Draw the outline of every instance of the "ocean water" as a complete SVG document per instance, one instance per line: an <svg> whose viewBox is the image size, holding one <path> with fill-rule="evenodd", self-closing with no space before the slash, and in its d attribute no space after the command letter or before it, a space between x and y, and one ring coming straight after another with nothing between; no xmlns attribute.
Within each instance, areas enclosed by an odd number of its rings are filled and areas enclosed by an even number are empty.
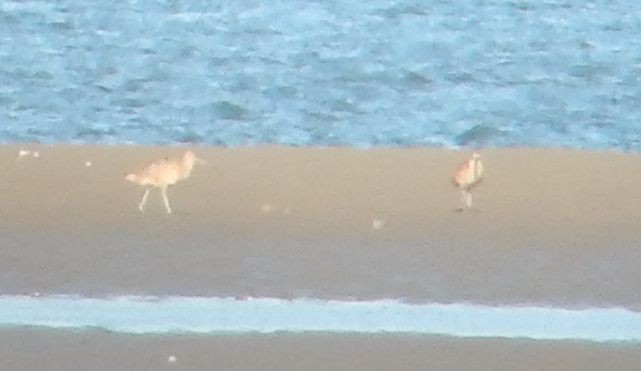
<svg viewBox="0 0 641 371"><path fill-rule="evenodd" d="M3 0L0 4L0 142L177 144L196 143L231 146L265 143L299 146L443 146L447 147L512 146L551 146L638 151L641 147L641 21L641 8L635 0L397 0L343 1L339 0L207 1L156 0Z"/></svg>
<svg viewBox="0 0 641 371"><path fill-rule="evenodd" d="M49 296L41 297L17 296L0 296L0 327L25 326L70 329L98 328L114 332L133 334L166 334L189 333L212 334L294 332L404 333L472 337L526 338L544 340L577 340L597 342L641 342L641 314L621 308L597 308L571 309L536 307L499 307L481 306L468 303L442 304L409 304L394 300L372 301L326 301L314 299L287 300L267 298L250 298L242 301L232 298L178 297L142 297L130 296L106 298L92 298L72 296Z"/></svg>

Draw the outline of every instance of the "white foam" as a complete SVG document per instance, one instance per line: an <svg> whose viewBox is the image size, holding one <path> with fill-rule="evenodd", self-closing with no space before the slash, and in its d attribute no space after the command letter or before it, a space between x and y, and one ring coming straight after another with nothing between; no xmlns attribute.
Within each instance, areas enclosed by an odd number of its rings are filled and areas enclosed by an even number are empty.
<svg viewBox="0 0 641 371"><path fill-rule="evenodd" d="M69 296L0 296L0 326L41 326L51 328L100 328L114 332L142 334L173 333L244 333L249 332L268 333L280 331L295 332L410 333L447 335L461 337L487 337L584 340L599 342L628 341L641 342L641 313L619 308L568 309L526 306L520 307L497 307L468 304L410 304L393 300L371 301L327 301L312 299L289 300L265 298L254 298L242 300L232 298L124 296L104 299Z"/></svg>

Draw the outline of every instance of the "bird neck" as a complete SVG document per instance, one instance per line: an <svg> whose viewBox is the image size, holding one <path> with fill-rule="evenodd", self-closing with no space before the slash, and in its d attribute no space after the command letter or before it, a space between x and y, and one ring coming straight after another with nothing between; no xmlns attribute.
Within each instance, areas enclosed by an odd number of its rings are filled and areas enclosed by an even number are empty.
<svg viewBox="0 0 641 371"><path fill-rule="evenodd" d="M479 175L480 170L479 163L479 158L473 158L471 162L471 166L475 177L478 177Z"/></svg>
<svg viewBox="0 0 641 371"><path fill-rule="evenodd" d="M185 178L189 177L190 174L195 164L195 161L190 159L184 159L181 168L182 177Z"/></svg>

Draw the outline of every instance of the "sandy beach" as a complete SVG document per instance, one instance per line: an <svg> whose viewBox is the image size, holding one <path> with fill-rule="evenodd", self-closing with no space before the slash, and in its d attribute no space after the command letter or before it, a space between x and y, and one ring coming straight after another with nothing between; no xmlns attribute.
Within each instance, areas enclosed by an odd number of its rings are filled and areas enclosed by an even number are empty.
<svg viewBox="0 0 641 371"><path fill-rule="evenodd" d="M637 370L641 359L641 353L636 345L598 345L586 343L560 342L509 341L494 339L455 339L444 337L398 336L394 335L372 336L315 334L295 335L288 334L239 336L235 335L203 337L193 336L127 336L91 331L73 333L24 329L20 330L3 330L0 334L0 369L13 371L132 370L254 370L419 370L423 369L492 371L497 370L551 370L566 371ZM176 358L174 362L168 361L172 355Z"/></svg>
<svg viewBox="0 0 641 371"><path fill-rule="evenodd" d="M161 157L180 154L184 147L50 146L0 146L0 164L5 171L0 187L0 293L78 293L88 295L129 294L351 298L405 298L410 301L550 304L577 307L603 305L641 309L639 263L641 259L641 196L637 193L641 182L641 156L556 149L490 149L482 151L487 177L474 193L475 210L464 213L454 211L460 206L459 194L450 181L452 171L470 152L429 149L308 149L265 147L231 149L206 147L191 148L209 164L196 168L191 179L168 190L174 214L166 215L158 192L151 193L145 214L136 209L143 189L125 181L123 175ZM16 158L20 147L40 151L40 158Z"/></svg>

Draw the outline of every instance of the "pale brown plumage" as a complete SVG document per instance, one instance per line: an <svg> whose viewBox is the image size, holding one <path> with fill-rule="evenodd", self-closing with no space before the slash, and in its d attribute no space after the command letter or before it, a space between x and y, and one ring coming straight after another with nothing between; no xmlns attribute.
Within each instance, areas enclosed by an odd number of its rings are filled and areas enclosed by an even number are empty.
<svg viewBox="0 0 641 371"><path fill-rule="evenodd" d="M144 207L151 188L160 188L167 213L172 213L166 191L169 186L188 178L197 162L204 163L204 161L200 159L191 151L187 151L179 158L165 158L152 163L137 172L126 174L125 179L136 184L146 187L138 207L140 211L144 211Z"/></svg>
<svg viewBox="0 0 641 371"><path fill-rule="evenodd" d="M454 184L461 190L462 200L463 206L462 210L468 209L472 207L472 197L470 190L483 179L483 165L480 159L480 154L474 153L470 159L460 164L455 171L453 179Z"/></svg>

